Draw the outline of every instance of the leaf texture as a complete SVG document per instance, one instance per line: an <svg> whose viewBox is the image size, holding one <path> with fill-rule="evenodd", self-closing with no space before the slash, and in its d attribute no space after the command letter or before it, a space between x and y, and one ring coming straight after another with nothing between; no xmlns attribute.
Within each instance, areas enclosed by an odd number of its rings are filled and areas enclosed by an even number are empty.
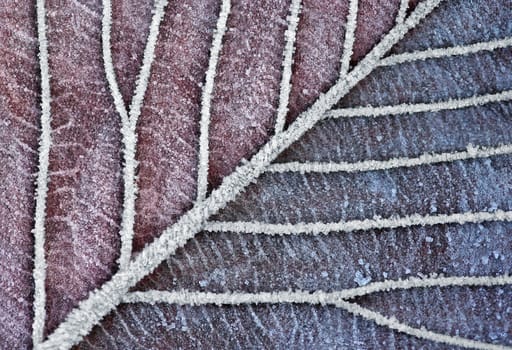
<svg viewBox="0 0 512 350"><path fill-rule="evenodd" d="M35 208L33 199L35 175L37 168L37 145L39 133L38 117L39 113L39 81L38 77L36 27L33 21L34 9L27 3L19 5L16 9L8 10L8 4L2 3L0 14L0 67L0 151L0 225L2 229L0 235L0 323L4 325L0 331L0 337L3 343L0 347L28 348L31 344L32 304L33 292L32 268L33 240L31 232L33 225L32 214Z"/></svg>
<svg viewBox="0 0 512 350"><path fill-rule="evenodd" d="M512 47L512 1L425 0L421 1L324 0L48 1L38 0L35 4L25 1L1 15L0 96L0 228L0 274L0 348L68 349L273 348L405 349L512 348L511 312L512 200Z"/></svg>
<svg viewBox="0 0 512 350"><path fill-rule="evenodd" d="M48 9L49 70L51 75L52 144L49 161L49 189L47 203L46 239L45 248L48 267L46 280L47 300L47 331L51 332L64 318L71 309L92 290L108 279L114 269L120 245L118 235L120 210L121 164L119 124L104 77L101 55L101 16L94 4L71 2L62 4L49 2Z"/></svg>

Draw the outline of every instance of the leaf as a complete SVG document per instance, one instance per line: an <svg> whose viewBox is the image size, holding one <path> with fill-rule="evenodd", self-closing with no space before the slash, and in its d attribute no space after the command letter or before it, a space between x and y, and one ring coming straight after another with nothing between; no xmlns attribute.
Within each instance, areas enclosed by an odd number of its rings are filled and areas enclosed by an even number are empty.
<svg viewBox="0 0 512 350"><path fill-rule="evenodd" d="M11 9L7 6L2 6L0 12L0 64L2 68L0 73L0 226L2 230L0 237L0 323L4 325L0 330L1 347L27 348L31 345L32 301L33 292L32 267L33 238L31 232L33 225L32 213L35 207L33 199L35 174L37 170L37 156L36 147L39 134L38 115L39 84L37 58L37 41L35 37L36 29L32 19L34 14L30 5L26 3Z"/></svg>
<svg viewBox="0 0 512 350"><path fill-rule="evenodd" d="M511 182L511 123L510 1L321 1L297 0L141 2L112 1L38 2L21 10L23 22L6 17L5 45L6 83L0 86L5 123L0 124L6 169L2 174L2 228L9 228L0 244L4 258L0 315L7 331L2 340L7 348L109 348L353 348L498 348L512 345L510 331ZM26 53L14 53L18 40L31 40ZM23 71L12 65L18 59Z"/></svg>

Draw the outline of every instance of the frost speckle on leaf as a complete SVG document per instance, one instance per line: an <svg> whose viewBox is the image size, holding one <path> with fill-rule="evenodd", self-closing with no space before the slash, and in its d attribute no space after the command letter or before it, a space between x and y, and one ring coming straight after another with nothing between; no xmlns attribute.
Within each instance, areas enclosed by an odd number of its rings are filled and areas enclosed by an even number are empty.
<svg viewBox="0 0 512 350"><path fill-rule="evenodd" d="M359 286L363 286L366 285L371 282L372 278L370 276L366 276L360 271L356 271L356 272L354 280Z"/></svg>

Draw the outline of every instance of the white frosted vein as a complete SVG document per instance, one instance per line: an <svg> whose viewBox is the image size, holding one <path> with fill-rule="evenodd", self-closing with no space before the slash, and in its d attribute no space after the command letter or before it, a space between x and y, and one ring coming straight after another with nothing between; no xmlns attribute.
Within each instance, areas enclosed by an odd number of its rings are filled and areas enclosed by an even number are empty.
<svg viewBox="0 0 512 350"><path fill-rule="evenodd" d="M123 210L121 222L120 238L121 242L120 256L118 262L121 269L126 266L131 256L132 242L134 233L133 228L135 213L135 200L137 189L135 178L136 161L135 156L136 143L137 141L134 128L132 128L126 107L119 89L116 78L112 59L110 34L111 30L111 0L103 0L102 33L102 48L105 74L109 85L111 94L113 98L115 107L121 118L121 127L122 141L124 146L123 153L124 160L123 169Z"/></svg>
<svg viewBox="0 0 512 350"><path fill-rule="evenodd" d="M147 246L122 270L113 275L111 279L93 292L74 309L41 346L42 349L67 349L79 342L101 319L119 304L130 288L152 271L163 261L202 229L209 217L224 207L260 175L277 156L316 124L330 108L353 88L356 84L367 76L377 67L380 60L404 35L435 9L444 0L425 0L420 3L406 21L395 26L347 76L339 80L307 110L299 115L296 121L281 133L273 136L250 160L237 167L233 173L224 178L223 183L208 196L204 201L198 202L173 225L166 229L160 236Z"/></svg>
<svg viewBox="0 0 512 350"><path fill-rule="evenodd" d="M486 42L480 42L472 44L445 48L433 49L429 49L421 51L391 55L381 60L379 66L389 66L413 61L454 56L468 55L484 51L493 51L497 49L504 48L512 46L512 37L506 37L508 38L494 40Z"/></svg>
<svg viewBox="0 0 512 350"><path fill-rule="evenodd" d="M288 17L288 26L285 32L285 47L283 52L282 73L280 88L279 100L277 112L275 131L276 134L281 132L284 128L288 111L289 98L291 90L291 83L294 47L296 39L296 34L298 25L301 6L301 0L292 0L290 7L290 13Z"/></svg>
<svg viewBox="0 0 512 350"><path fill-rule="evenodd" d="M381 161L375 160L366 160L352 163L348 162L331 163L327 162L299 162L279 163L271 164L267 169L268 172L295 172L306 173L315 172L320 173L343 172L359 172L383 170L404 167L411 167L431 164L452 162L462 160L473 159L512 154L512 144L508 144L492 147L474 146L470 144L465 151L461 151L441 153L424 153L417 157L400 157Z"/></svg>
<svg viewBox="0 0 512 350"><path fill-rule="evenodd" d="M409 8L409 4L410 0L401 0L399 10L396 19L396 23L401 23L405 20L408 8Z"/></svg>
<svg viewBox="0 0 512 350"><path fill-rule="evenodd" d="M34 300L33 307L34 313L32 335L32 339L34 346L42 341L46 315L46 295L45 290L46 268L45 249L44 251L45 237L46 201L48 189L48 181L49 153L51 145L51 112L50 105L51 101L50 84L50 78L48 60L48 44L46 34L47 27L46 22L45 0L37 0L36 4L37 18L37 25L39 49L39 62L41 74L41 136L39 146L38 173L36 183L36 191L35 198L36 202L35 215L35 220L33 232L34 236L34 268L33 272L34 284Z"/></svg>
<svg viewBox="0 0 512 350"><path fill-rule="evenodd" d="M213 94L214 83L220 52L222 48L222 41L227 28L227 19L229 15L231 7L231 0L223 0L220 11L210 50L210 54L208 68L206 73L205 84L202 93L200 119L199 153L198 168L197 191L197 201L202 201L206 197L208 182L209 156L209 131L211 107L211 102Z"/></svg>
<svg viewBox="0 0 512 350"><path fill-rule="evenodd" d="M345 29L345 38L343 44L343 50L341 59L340 72L340 77L344 77L348 73L350 66L350 61L353 54L353 48L355 40L355 35L357 24L358 0L350 0L349 6L349 10L347 18L347 23Z"/></svg>
<svg viewBox="0 0 512 350"><path fill-rule="evenodd" d="M260 222L230 222L212 221L207 223L203 229L214 232L231 232L255 234L280 235L293 235L306 234L310 235L327 234L331 232L347 232L381 229L400 228L414 226L430 226L442 224L456 224L479 223L493 221L512 221L512 211L497 210L493 212L469 212L461 213L428 215L414 214L402 217L381 218L379 217L371 219L342 221L329 223L318 222L308 223L284 224L275 224Z"/></svg>
<svg viewBox="0 0 512 350"><path fill-rule="evenodd" d="M122 120L123 130L125 124L129 124L128 112L124 103L123 98L118 85L115 73L111 50L111 29L112 25L111 0L103 0L102 7L103 5L102 18L102 51L105 75L111 92L116 110L119 114Z"/></svg>
<svg viewBox="0 0 512 350"><path fill-rule="evenodd" d="M161 21L165 13L166 0L156 0L155 8L143 57L143 61L136 84L130 108L128 113L117 83L111 52L111 29L112 23L111 0L103 0L102 35L102 47L105 72L116 109L121 118L121 131L124 148L123 153L124 160L123 169L123 184L124 188L123 201L123 209L120 234L121 244L119 263L120 269L124 269L131 258L135 216L135 202L137 194L136 174L137 162L135 158L137 143L136 125L141 112L141 108L147 86L153 60L155 48Z"/></svg>
<svg viewBox="0 0 512 350"><path fill-rule="evenodd" d="M476 95L471 97L459 99L452 99L444 101L428 103L406 104L372 107L373 106L363 107L347 108L331 110L325 114L325 118L339 118L362 117L376 117L390 115L409 114L427 112L438 112L444 110L453 110L479 106L491 103L507 101L512 100L512 89L500 92L481 95Z"/></svg>
<svg viewBox="0 0 512 350"><path fill-rule="evenodd" d="M330 292L317 291L313 292L307 291L285 291L252 293L242 292L225 292L221 293L203 292L195 292L186 290L178 291L164 291L154 290L142 292L130 292L123 299L123 303L135 303L140 302L153 304L162 302L181 305L204 305L208 304L221 305L234 305L268 303L301 303L326 305L339 300L345 300L380 292L388 292L392 290L404 290L418 288L451 287L471 286L488 287L512 284L512 276L507 275L493 276L460 276L448 277L434 276L425 278L411 277L407 279L389 280L373 282L361 287L349 288L338 291Z"/></svg>
<svg viewBox="0 0 512 350"><path fill-rule="evenodd" d="M211 304L216 305L273 304L292 303L316 305L333 305L344 309L356 315L375 322L380 325L420 338L442 343L470 348L483 349L505 349L506 347L455 336L446 335L430 331L424 328L414 328L400 322L392 317L388 317L347 301L347 299L379 292L417 288L452 287L469 286L488 287L512 284L512 277L508 275L498 276L457 276L453 277L435 276L424 278L413 277L402 280L388 280L371 283L365 286L345 289L332 292L317 291L313 292L307 291L286 291L253 293L235 292L218 293L204 292L194 292L185 290L173 292L152 290L152 291L128 293L122 301L126 303L147 303L153 305L157 303L165 303L181 305L202 305Z"/></svg>

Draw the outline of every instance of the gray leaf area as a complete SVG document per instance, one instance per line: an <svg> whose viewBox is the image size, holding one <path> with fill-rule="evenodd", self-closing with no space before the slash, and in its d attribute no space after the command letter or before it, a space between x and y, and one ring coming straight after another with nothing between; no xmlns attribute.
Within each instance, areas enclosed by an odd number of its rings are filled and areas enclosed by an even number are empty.
<svg viewBox="0 0 512 350"><path fill-rule="evenodd" d="M490 222L478 224L452 224L350 232L331 232L325 235L266 236L236 233L201 232L134 289L141 290L167 290L268 292L285 290L334 291L378 281L436 274L451 276L480 276L512 273L512 223ZM489 158L356 173L267 173L211 220L218 221L254 221L267 223L330 222L417 214L430 215L512 209L512 156L498 156ZM234 306L182 306L163 304L124 304L106 318L78 347L84 349L102 346L106 349L124 348L157 349L179 348L372 349L449 349L453 347L408 336L331 306L299 304L265 304ZM321 122L279 157L276 162L351 162L418 156L422 153L465 151L467 144L491 147L512 142L512 102L499 102L459 110L370 117L328 119ZM377 69L341 100L338 107L379 106L458 99L512 89L512 49L505 48L489 52L411 62ZM350 301L417 328L423 327L436 332L495 344L512 345L512 286L490 287L440 287L373 293ZM455 0L445 2L393 49L395 53L468 44L512 36L512 2Z"/></svg>

